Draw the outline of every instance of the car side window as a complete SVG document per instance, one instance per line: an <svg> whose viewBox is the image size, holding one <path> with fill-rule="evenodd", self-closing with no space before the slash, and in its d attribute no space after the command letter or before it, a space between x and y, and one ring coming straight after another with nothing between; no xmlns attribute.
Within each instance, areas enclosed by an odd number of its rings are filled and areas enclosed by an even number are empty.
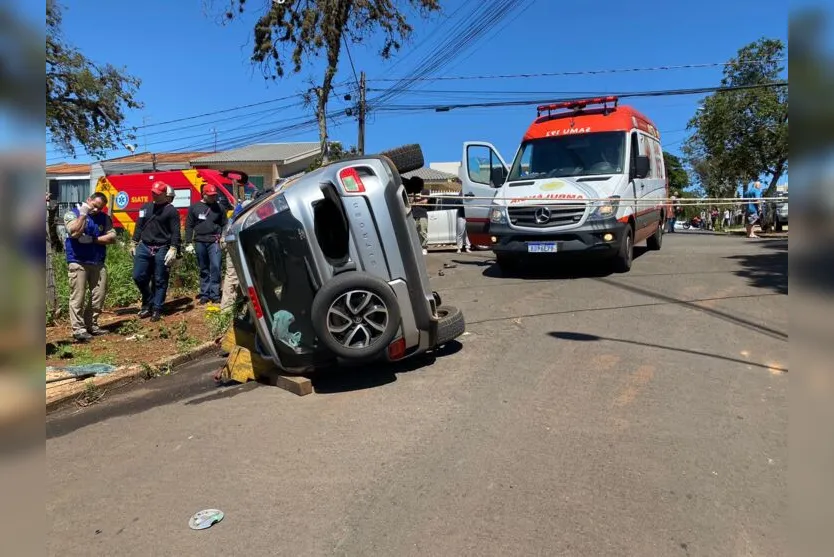
<svg viewBox="0 0 834 557"><path fill-rule="evenodd" d="M481 145L472 145L467 148L467 155L469 178L472 182L485 185L492 187L500 187L506 177L504 167L496 153L491 148Z"/></svg>

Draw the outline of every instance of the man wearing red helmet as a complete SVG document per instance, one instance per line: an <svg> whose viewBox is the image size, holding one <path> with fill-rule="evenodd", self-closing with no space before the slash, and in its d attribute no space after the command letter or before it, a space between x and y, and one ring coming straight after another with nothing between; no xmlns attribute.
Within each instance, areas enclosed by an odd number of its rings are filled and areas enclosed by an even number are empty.
<svg viewBox="0 0 834 557"><path fill-rule="evenodd" d="M220 284L221 256L220 238L228 220L226 213L219 204L217 188L212 184L205 184L202 190L203 198L191 206L187 214L185 232L185 251L196 254L200 271L199 303L204 304L210 302L219 304L221 300Z"/></svg>
<svg viewBox="0 0 834 557"><path fill-rule="evenodd" d="M140 318L151 316L151 321L157 321L161 319L162 310L167 292L171 266L176 258L180 244L180 220L178 210L171 204L170 187L162 181L156 181L151 186L153 202L145 204L140 210L133 236L133 244L131 251L134 257L133 279L142 295L142 307L139 313Z"/></svg>

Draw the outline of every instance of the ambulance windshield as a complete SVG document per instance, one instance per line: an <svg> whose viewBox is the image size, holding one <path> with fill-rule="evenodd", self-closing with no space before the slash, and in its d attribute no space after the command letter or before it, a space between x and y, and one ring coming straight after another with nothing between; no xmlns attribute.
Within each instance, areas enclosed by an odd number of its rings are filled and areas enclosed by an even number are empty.
<svg viewBox="0 0 834 557"><path fill-rule="evenodd" d="M523 144L510 172L508 181L565 177L620 174L625 172L625 142L626 134L622 132L601 132L549 137L531 140Z"/></svg>

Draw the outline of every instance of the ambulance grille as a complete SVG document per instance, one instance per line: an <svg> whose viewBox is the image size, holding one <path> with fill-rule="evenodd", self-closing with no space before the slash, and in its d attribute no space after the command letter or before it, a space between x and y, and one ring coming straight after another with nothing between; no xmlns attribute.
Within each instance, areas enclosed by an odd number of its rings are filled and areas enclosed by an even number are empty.
<svg viewBox="0 0 834 557"><path fill-rule="evenodd" d="M587 203L578 202L570 205L540 205L517 207L509 207L508 212L511 225L537 228L568 226L578 224L582 219L586 211Z"/></svg>

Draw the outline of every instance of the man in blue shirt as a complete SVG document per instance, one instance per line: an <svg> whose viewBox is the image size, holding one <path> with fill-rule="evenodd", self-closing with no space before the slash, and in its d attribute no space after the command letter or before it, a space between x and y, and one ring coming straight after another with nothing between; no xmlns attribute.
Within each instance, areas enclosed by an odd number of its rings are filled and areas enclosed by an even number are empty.
<svg viewBox="0 0 834 557"><path fill-rule="evenodd" d="M758 238L758 236L753 233L753 228L760 218L760 201L758 201L761 195L761 183L757 180L753 185L753 187L748 189L743 198L750 200L746 205L746 229L748 238Z"/></svg>
<svg viewBox="0 0 834 557"><path fill-rule="evenodd" d="M67 212L64 217L67 234L65 245L70 287L69 314L74 339L81 342L89 341L93 336L107 333L97 323L103 307L107 288L107 273L105 265L106 253L106 246L116 242L116 234L111 217L103 212L107 204L107 196L97 191L83 203ZM90 304L85 307L86 293L90 291Z"/></svg>

